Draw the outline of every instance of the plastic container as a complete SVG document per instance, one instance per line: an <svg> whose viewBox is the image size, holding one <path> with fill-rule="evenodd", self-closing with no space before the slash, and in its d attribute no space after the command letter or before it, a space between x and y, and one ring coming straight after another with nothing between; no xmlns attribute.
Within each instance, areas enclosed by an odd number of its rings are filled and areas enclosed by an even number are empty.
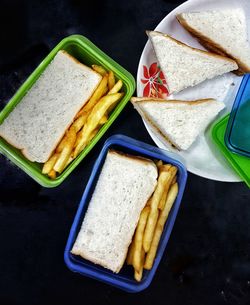
<svg viewBox="0 0 250 305"><path fill-rule="evenodd" d="M229 150L235 153L245 156L250 157L250 74L246 74L243 79L235 100L230 116L227 127L225 135L225 142Z"/></svg>
<svg viewBox="0 0 250 305"><path fill-rule="evenodd" d="M237 173L245 182L250 189L250 158L231 152L227 147L224 140L225 136L225 134L229 119L229 115L228 115L223 118L217 122L215 124L212 128L211 131L212 138L216 145L232 167Z"/></svg>
<svg viewBox="0 0 250 305"><path fill-rule="evenodd" d="M126 105L135 90L135 81L132 75L104 53L86 38L80 35L73 35L64 39L54 48L22 85L0 114L0 125L3 121L13 109L22 99L25 94L33 85L60 49L65 50L81 62L89 66L93 64L99 64L114 72L115 76L123 81L123 86L122 91L125 93L124 96L112 112L107 122L100 130L90 143L74 161L54 180L52 180L46 175L42 175L42 164L31 162L23 156L21 152L13 147L0 137L0 152L22 169L30 176L40 184L46 187L55 187L62 183L67 177L91 150L104 134L114 121Z"/></svg>
<svg viewBox="0 0 250 305"><path fill-rule="evenodd" d="M122 289L129 292L138 292L148 287L152 280L162 257L167 244L177 215L180 205L186 183L187 176L187 172L183 164L169 156L168 153L160 149L121 135L114 135L106 141L98 158L94 166L87 185L84 192L70 232L64 254L65 263L71 270ZM70 253L79 231L91 197L93 192L106 156L107 152L111 148L123 152L153 159L159 159L164 161L164 163L170 163L174 165L178 168L178 175L177 179L179 186L179 190L178 195L170 213L162 235L153 268L149 271L144 271L142 281L139 283L134 280L132 267L125 264L121 271L117 274L114 273L100 266L94 264Z"/></svg>

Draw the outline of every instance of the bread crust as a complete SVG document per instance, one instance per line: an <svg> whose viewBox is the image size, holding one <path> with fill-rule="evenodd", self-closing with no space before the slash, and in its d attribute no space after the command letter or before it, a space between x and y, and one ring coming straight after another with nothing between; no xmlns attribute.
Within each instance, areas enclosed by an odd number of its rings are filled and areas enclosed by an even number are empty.
<svg viewBox="0 0 250 305"><path fill-rule="evenodd" d="M148 102L146 101L155 102L162 102L167 103L165 102L180 104L190 104L188 105L200 104L204 103L211 102L215 101L215 99L211 98L196 100L191 101L177 100L168 100L159 98L141 97L142 98L136 97L132 97L131 100L132 104L138 102Z"/></svg>
<svg viewBox="0 0 250 305"><path fill-rule="evenodd" d="M157 31L149 32L151 31L146 31L147 34L150 38L150 33L156 33L157 34L170 39L174 41L179 45L183 47L186 47L193 50L194 51L196 51L202 54L204 54L218 59L222 59L227 61L231 63L237 64L235 60L232 59L215 53L209 52L192 47L170 36L166 34ZM156 34L152 34L154 35Z"/></svg>
<svg viewBox="0 0 250 305"><path fill-rule="evenodd" d="M250 72L250 68L245 65L240 59L234 57L223 48L223 47L207 37L189 25L183 17L180 14L176 16L176 18L181 25L195 38L199 41L201 45L202 45L207 49L224 57L228 57L233 60L237 62L239 69L232 72L240 76L246 73Z"/></svg>
<svg viewBox="0 0 250 305"><path fill-rule="evenodd" d="M95 264L103 267L114 272L115 273L119 273L119 272L123 266L125 261L126 257L125 258L123 264L116 269L111 270L109 266L102 261L98 259L93 259L93 257L92 256L85 253L79 249L79 251L76 251L72 249L70 252L74 255L77 255L89 261L90 261Z"/></svg>
<svg viewBox="0 0 250 305"><path fill-rule="evenodd" d="M88 66L84 64L71 55L66 51L64 50L60 50L59 52L58 50L58 54L60 52L62 53L73 61L81 66L83 66L88 69L90 70L100 77L100 81L102 79L102 75L97 72Z"/></svg>
<svg viewBox="0 0 250 305"><path fill-rule="evenodd" d="M118 151L111 149L110 148L108 152L113 155L118 155L118 156L134 160L134 161L143 162L141 163L146 164L153 165L157 171L157 167L154 162L150 159L143 157L129 154Z"/></svg>

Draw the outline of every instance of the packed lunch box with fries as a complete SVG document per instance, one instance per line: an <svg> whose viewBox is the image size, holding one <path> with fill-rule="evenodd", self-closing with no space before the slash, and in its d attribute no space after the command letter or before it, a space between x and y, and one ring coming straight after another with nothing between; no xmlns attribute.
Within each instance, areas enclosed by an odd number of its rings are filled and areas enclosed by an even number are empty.
<svg viewBox="0 0 250 305"><path fill-rule="evenodd" d="M186 182L187 174L185 167L180 161L176 160L174 155L160 149L122 135L115 135L107 140L94 166L82 198L72 226L65 250L64 257L66 265L73 271L99 280L130 292L138 292L148 287L152 280L162 257L172 230L180 205Z"/></svg>
<svg viewBox="0 0 250 305"><path fill-rule="evenodd" d="M0 151L39 183L47 187L55 187L62 183L66 178L91 150L118 116L134 92L135 84L133 76L99 49L85 37L78 35L73 35L64 39L57 45L23 84L0 114Z"/></svg>

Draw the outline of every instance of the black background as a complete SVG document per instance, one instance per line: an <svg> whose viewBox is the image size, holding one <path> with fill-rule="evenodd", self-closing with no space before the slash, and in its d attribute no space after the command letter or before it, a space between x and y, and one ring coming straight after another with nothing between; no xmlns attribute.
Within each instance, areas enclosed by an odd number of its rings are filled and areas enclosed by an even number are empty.
<svg viewBox="0 0 250 305"><path fill-rule="evenodd" d="M69 231L83 191L92 167L105 139L114 133L122 133L144 141L153 144L136 112L129 104L110 129L103 139L62 185L54 189L48 189L41 187L19 169L0 155L0 305L17 304L152 304L188 305L195 304L207 305L216 304L250 304L250 200L249 191L243 183L230 184L211 181L189 174L188 181L180 210L167 249L151 286L145 291L138 294L129 294L112 287L70 272L66 267L63 260L63 253ZM102 1L90 0L52 1L0 1L0 110L37 65L62 38L70 34L78 33L86 36L135 76L140 56L146 41L145 29L152 29L173 9L183 1L159 1Z"/></svg>

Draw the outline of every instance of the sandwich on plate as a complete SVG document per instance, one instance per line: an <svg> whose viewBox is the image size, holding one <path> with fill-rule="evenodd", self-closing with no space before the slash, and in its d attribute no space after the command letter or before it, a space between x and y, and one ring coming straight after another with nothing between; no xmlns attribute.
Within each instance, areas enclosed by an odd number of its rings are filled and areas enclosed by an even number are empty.
<svg viewBox="0 0 250 305"><path fill-rule="evenodd" d="M245 15L243 9L236 9L214 10L206 11L187 12L177 15L177 18L181 25L195 37L196 37L204 47L214 52L231 58L235 60L239 67L236 73L242 74L250 72L250 46L248 40L248 35Z"/></svg>
<svg viewBox="0 0 250 305"><path fill-rule="evenodd" d="M206 99L195 101L168 100L152 98L139 98L133 97L131 101L134 107L145 121L148 123L151 128L168 147L170 146L179 150L185 150L189 149L199 135L206 129L209 124L225 106L223 103L213 99Z"/></svg>
<svg viewBox="0 0 250 305"><path fill-rule="evenodd" d="M168 35L154 31L146 31L153 46L157 59L166 79L169 94L171 94L179 92L186 88L194 86L208 79L210 79L228 72L237 70L239 65L232 59L209 52L193 48L175 39Z"/></svg>

